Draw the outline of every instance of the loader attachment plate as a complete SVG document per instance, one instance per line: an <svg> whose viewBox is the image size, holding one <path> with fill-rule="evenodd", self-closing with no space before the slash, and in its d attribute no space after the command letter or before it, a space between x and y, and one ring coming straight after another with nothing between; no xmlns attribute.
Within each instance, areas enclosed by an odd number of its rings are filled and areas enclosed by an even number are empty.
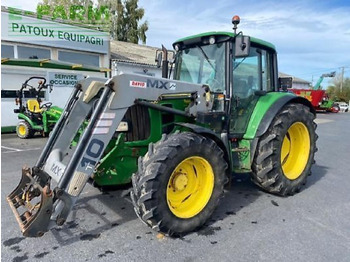
<svg viewBox="0 0 350 262"><path fill-rule="evenodd" d="M48 229L53 208L53 193L48 184L46 185L40 185L40 176L33 174L33 170L27 167L22 167L22 177L20 182L16 189L6 198L18 222L23 235L27 237L39 237L49 230Z"/></svg>

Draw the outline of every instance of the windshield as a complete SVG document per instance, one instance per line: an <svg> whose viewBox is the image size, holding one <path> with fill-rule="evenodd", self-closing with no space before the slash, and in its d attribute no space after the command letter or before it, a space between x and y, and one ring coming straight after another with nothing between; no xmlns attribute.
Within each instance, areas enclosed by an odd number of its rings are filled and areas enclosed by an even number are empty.
<svg viewBox="0 0 350 262"><path fill-rule="evenodd" d="M192 83L203 84L208 84L213 92L223 92L225 88L224 74L225 64L225 45L223 42L218 44L209 45L203 46L197 46L179 51L177 55L177 61L175 79Z"/></svg>

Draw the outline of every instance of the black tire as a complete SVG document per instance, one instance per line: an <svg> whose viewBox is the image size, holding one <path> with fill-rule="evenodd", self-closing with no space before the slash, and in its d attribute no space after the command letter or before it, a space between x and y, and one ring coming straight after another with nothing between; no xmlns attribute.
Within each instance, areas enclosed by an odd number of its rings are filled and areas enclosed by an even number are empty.
<svg viewBox="0 0 350 262"><path fill-rule="evenodd" d="M316 145L316 141L318 137L315 131L317 126L314 121L315 115L311 113L309 108L301 104L287 104L282 109L275 117L268 130L259 140L252 166L252 178L253 182L266 191L283 196L292 195L300 191L301 187L306 183L307 176L311 174L311 168L314 162L314 155L317 150ZM308 151L304 151L305 157L308 153L308 160L303 160L307 157L297 158L301 161L289 162L288 164L291 169L300 170L299 172L294 172L295 177L291 178L289 173L285 174L282 164L282 147L285 137L289 140L289 151L284 158L283 162L290 157L293 148L289 132L292 128L292 124L300 125L303 130L308 130L309 138L304 138L301 135L299 140L304 141L309 140L310 146Z"/></svg>
<svg viewBox="0 0 350 262"><path fill-rule="evenodd" d="M16 132L19 138L24 139L31 138L34 134L34 132L30 125L27 121L21 121L17 124L16 128Z"/></svg>
<svg viewBox="0 0 350 262"><path fill-rule="evenodd" d="M194 133L185 132L169 135L170 136L163 135L162 139L155 144L150 144L148 152L144 157L139 159L138 170L132 177L133 190L131 196L135 211L139 218L153 229L170 236L180 236L195 230L200 227L206 222L213 212L218 204L219 200L223 193L223 188L226 181L227 181L226 172L228 166L224 158L224 153L214 141L210 139ZM170 208L171 203L167 195L171 187L169 183L175 183L173 176L178 167L188 159L194 157L198 157L206 160L210 165L213 176L213 188L210 192L208 201L200 211L191 217L187 218L178 217ZM197 176L195 164L191 168L195 169L196 177L205 177L207 173L202 176ZM189 195L181 203L190 198L193 196ZM198 199L194 196L191 201Z"/></svg>
<svg viewBox="0 0 350 262"><path fill-rule="evenodd" d="M338 105L334 105L336 106L333 106L336 110L335 114L336 113L340 112L340 107ZM333 111L333 110L332 109L332 111Z"/></svg>

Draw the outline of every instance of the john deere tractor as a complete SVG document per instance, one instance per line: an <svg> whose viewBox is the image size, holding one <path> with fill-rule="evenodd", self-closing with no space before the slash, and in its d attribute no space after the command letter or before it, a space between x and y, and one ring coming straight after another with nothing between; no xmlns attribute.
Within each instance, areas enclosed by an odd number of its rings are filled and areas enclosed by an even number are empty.
<svg viewBox="0 0 350 262"><path fill-rule="evenodd" d="M33 137L36 132L40 132L44 136L49 134L53 127L60 117L63 109L56 106L52 106L52 102L41 103L41 97L42 93L49 87L46 83L46 79L43 77L39 77L35 76L29 78L23 83L21 88L17 92L16 105L19 105L19 108L14 110L18 117L21 121L17 125L16 130L17 136L24 139ZM39 80L39 84L35 89L30 83L35 80ZM24 90L28 88L28 92Z"/></svg>
<svg viewBox="0 0 350 262"><path fill-rule="evenodd" d="M308 100L280 90L278 83L277 56L274 46L267 42L235 32L240 19L236 15L233 20L234 32L210 32L180 39L173 44L176 53L173 79L168 78L167 54L163 56L163 78L134 74L121 74L106 81L98 78L86 78L77 84L60 118L34 167L22 169L22 179L19 185L7 198L19 223L24 236L33 237L41 236L52 227L63 225L87 182L90 181L97 186L120 185L133 181L131 197L137 216L153 229L168 235L182 235L201 227L209 218L219 203L225 184L233 172L250 173L253 182L265 191L283 196L292 195L300 190L311 170L316 150L315 115L314 109Z"/></svg>

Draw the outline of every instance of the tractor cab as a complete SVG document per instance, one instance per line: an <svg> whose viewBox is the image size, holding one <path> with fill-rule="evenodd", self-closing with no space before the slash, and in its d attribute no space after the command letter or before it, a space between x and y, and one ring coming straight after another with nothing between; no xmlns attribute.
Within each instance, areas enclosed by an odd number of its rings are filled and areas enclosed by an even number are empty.
<svg viewBox="0 0 350 262"><path fill-rule="evenodd" d="M214 101L212 110L215 112L222 111L227 113L230 117L227 122L228 127L232 136L242 137L245 133L252 112L258 99L271 91L276 91L278 82L277 63L275 47L271 44L255 38L244 36L242 32L236 33L237 26L239 22L239 17L235 16L232 21L234 25L234 32L209 32L181 39L175 42L173 46L176 52L174 79L208 86Z"/></svg>

